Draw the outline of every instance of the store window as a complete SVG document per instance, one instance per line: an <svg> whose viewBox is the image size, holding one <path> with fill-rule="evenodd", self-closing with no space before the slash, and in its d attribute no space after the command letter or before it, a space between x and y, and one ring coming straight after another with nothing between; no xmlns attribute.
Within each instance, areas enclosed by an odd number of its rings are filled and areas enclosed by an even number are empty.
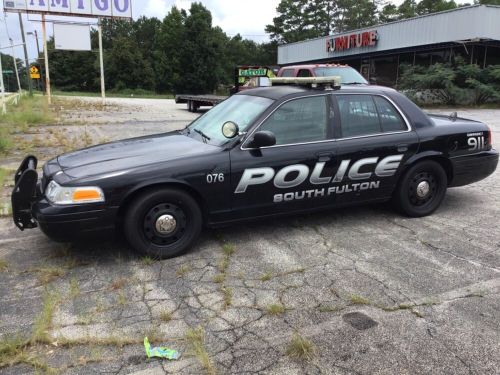
<svg viewBox="0 0 500 375"><path fill-rule="evenodd" d="M486 58L486 66L491 65L500 65L500 47L488 45L487 47Z"/></svg>
<svg viewBox="0 0 500 375"><path fill-rule="evenodd" d="M379 85L393 87L396 83L397 78L398 58L397 54L392 56L390 56L372 59L372 72L370 76L370 82Z"/></svg>
<svg viewBox="0 0 500 375"><path fill-rule="evenodd" d="M417 52L415 56L415 65L422 66L430 66L431 62L431 55L427 52Z"/></svg>

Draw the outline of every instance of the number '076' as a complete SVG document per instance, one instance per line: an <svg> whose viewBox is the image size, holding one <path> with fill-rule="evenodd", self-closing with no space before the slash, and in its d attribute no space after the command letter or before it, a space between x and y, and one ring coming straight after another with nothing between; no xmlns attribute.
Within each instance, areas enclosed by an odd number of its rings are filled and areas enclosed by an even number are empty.
<svg viewBox="0 0 500 375"><path fill-rule="evenodd" d="M224 182L224 174L222 173L216 173L212 174L207 174L206 177L207 183L211 184L216 183L220 183Z"/></svg>

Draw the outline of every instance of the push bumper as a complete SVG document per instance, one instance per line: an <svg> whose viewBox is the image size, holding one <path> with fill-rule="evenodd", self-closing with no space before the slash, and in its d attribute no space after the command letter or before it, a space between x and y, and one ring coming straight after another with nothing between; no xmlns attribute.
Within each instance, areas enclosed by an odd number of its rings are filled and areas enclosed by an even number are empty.
<svg viewBox="0 0 500 375"><path fill-rule="evenodd" d="M33 156L28 156L22 163L15 175L15 186L11 198L14 224L21 230L39 227L50 238L57 241L71 241L77 239L83 239L111 231L115 228L115 224L118 211L118 207L107 207L102 204L88 205L70 205L66 206L54 205L45 199L41 187L37 185L38 175L36 171L37 159Z"/></svg>
<svg viewBox="0 0 500 375"><path fill-rule="evenodd" d="M482 180L492 174L496 169L499 158L499 152L493 149L491 150L481 152L471 155L462 156L450 159L453 167L453 178L449 187L455 187L462 186Z"/></svg>

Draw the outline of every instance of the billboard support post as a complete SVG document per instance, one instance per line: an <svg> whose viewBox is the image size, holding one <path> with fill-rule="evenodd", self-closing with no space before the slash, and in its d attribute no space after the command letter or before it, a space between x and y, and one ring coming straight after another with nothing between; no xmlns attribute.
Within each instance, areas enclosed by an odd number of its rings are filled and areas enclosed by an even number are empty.
<svg viewBox="0 0 500 375"><path fill-rule="evenodd" d="M2 108L2 114L6 114L5 91L5 89L3 77L3 71L1 55L0 53L0 89Z"/></svg>
<svg viewBox="0 0 500 375"><path fill-rule="evenodd" d="M19 19L21 32L22 40L24 48L24 53L26 69L27 81L30 97L33 93L32 83L29 70L30 68L27 49L26 42L26 40L24 32L24 27L22 18L22 14L20 12L18 13ZM19 87L19 88L21 92L21 88ZM17 69L16 67L16 71L17 73ZM16 66L17 68L17 63Z"/></svg>
<svg viewBox="0 0 500 375"><path fill-rule="evenodd" d="M99 48L100 67L101 81L101 88L102 104L106 106L105 87L105 81L104 68L103 53L102 32L102 25L101 18L99 18L98 21L98 26Z"/></svg>
<svg viewBox="0 0 500 375"><path fill-rule="evenodd" d="M49 71L48 54L47 39L46 30L45 13L42 13L42 22L43 42L44 50L45 72L45 83L48 102L48 104L51 104L51 95L50 78Z"/></svg>

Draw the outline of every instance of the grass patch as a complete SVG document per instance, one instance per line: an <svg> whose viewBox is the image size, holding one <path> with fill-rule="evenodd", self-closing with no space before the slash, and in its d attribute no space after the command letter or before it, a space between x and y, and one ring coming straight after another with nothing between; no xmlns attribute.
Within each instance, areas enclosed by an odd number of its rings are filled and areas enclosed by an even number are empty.
<svg viewBox="0 0 500 375"><path fill-rule="evenodd" d="M166 310L162 310L164 311L161 311L160 316L159 316L161 321L166 323L172 320L172 313Z"/></svg>
<svg viewBox="0 0 500 375"><path fill-rule="evenodd" d="M222 248L224 255L228 257L232 256L234 253L235 249L234 245L227 243L223 245Z"/></svg>
<svg viewBox="0 0 500 375"><path fill-rule="evenodd" d="M0 272L6 271L8 268L8 264L5 260L1 259L0 260Z"/></svg>
<svg viewBox="0 0 500 375"><path fill-rule="evenodd" d="M213 279L214 282L217 283L223 283L225 281L226 275L225 273L220 273L216 275L215 275Z"/></svg>
<svg viewBox="0 0 500 375"><path fill-rule="evenodd" d="M224 305L225 308L230 307L232 303L232 299L233 293L231 288L228 288L224 286L221 289L223 295Z"/></svg>
<svg viewBox="0 0 500 375"><path fill-rule="evenodd" d="M313 343L309 340L301 336L296 332L293 336L290 342L287 347L286 354L291 357L297 359L309 361L314 357L315 351L315 347Z"/></svg>
<svg viewBox="0 0 500 375"><path fill-rule="evenodd" d="M70 282L70 296L73 300L74 299L80 294L80 289L79 284L77 279L73 277Z"/></svg>
<svg viewBox="0 0 500 375"><path fill-rule="evenodd" d="M186 274L192 270L192 269L191 265L187 264L183 264L183 265L179 267L176 271L176 274L177 278L181 278L185 276Z"/></svg>
<svg viewBox="0 0 500 375"><path fill-rule="evenodd" d="M56 267L41 267L39 268L33 268L28 271L31 272L36 272L38 280L41 285L45 285L63 276L64 276L65 272L62 268Z"/></svg>
<svg viewBox="0 0 500 375"><path fill-rule="evenodd" d="M353 294L353 295L350 296L350 300L351 304L356 305L369 305L370 303L370 301L366 298L362 296Z"/></svg>
<svg viewBox="0 0 500 375"><path fill-rule="evenodd" d="M109 90L106 93L106 97L111 98L140 98L163 99L173 99L175 95L169 94L158 94L152 91L139 89L139 90L126 89L117 91ZM52 95L59 96L68 96L73 97L77 96L86 97L101 97L101 92L89 92L67 91L55 90Z"/></svg>
<svg viewBox="0 0 500 375"><path fill-rule="evenodd" d="M9 171L4 168L1 168L0 166L0 188L3 187L4 187L6 177L7 177L8 172ZM0 147L1 149L1 145Z"/></svg>
<svg viewBox="0 0 500 375"><path fill-rule="evenodd" d="M210 357L208 353L205 348L205 331L201 326L196 328L190 328L186 333L185 339L188 346L203 367L209 375L216 375L216 370Z"/></svg>
<svg viewBox="0 0 500 375"><path fill-rule="evenodd" d="M272 278L273 275L272 272L269 271L261 275L259 279L263 282L268 281Z"/></svg>
<svg viewBox="0 0 500 375"><path fill-rule="evenodd" d="M42 311L35 321L32 336L30 340L30 344L43 343L50 343L49 330L51 327L54 314L57 305L60 301L60 296L58 292L52 291L46 291L43 298L42 306Z"/></svg>
<svg viewBox="0 0 500 375"><path fill-rule="evenodd" d="M117 302L120 306L124 306L126 304L127 300L125 294L121 289L118 294L117 301Z"/></svg>
<svg viewBox="0 0 500 375"><path fill-rule="evenodd" d="M142 263L147 266L149 266L153 264L154 263L154 259L153 259L149 256L145 256L141 258L140 259L141 263Z"/></svg>
<svg viewBox="0 0 500 375"><path fill-rule="evenodd" d="M285 309L284 305L280 304L271 304L267 306L266 310L269 315L279 315L284 313L286 309Z"/></svg>
<svg viewBox="0 0 500 375"><path fill-rule="evenodd" d="M322 305L318 307L319 312L324 313L333 312L337 312L341 310L341 308L333 306L323 305Z"/></svg>

